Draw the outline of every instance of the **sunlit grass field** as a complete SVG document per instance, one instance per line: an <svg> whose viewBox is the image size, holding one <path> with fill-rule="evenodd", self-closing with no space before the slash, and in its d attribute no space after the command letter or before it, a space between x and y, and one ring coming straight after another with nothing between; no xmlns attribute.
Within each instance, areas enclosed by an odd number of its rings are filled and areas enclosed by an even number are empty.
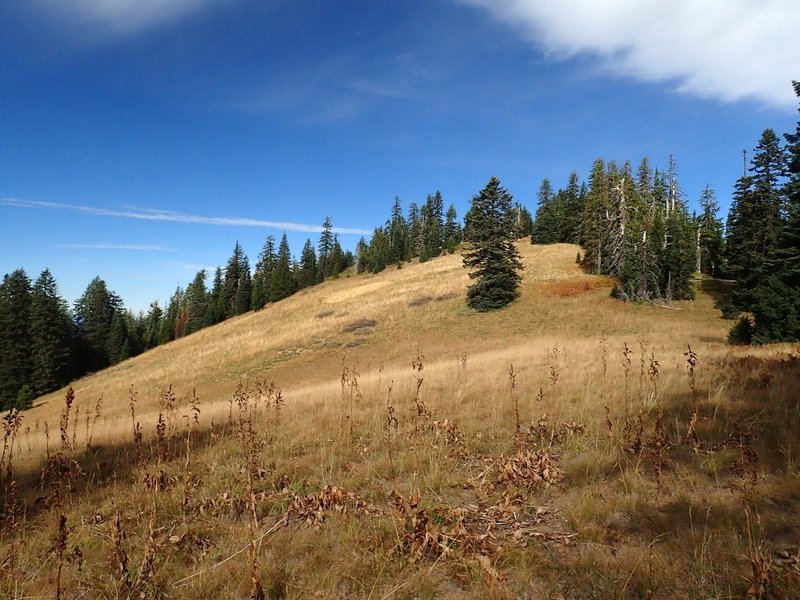
<svg viewBox="0 0 800 600"><path fill-rule="evenodd" d="M791 345L736 349L725 344L728 327L701 281L696 301L663 306L625 304L609 297L610 280L582 273L575 263L576 245L521 246L525 267L520 299L503 311L476 314L464 305L468 277L457 254L372 275L342 276L270 306L158 348L72 384L75 400L66 404L67 389L42 398L16 422L6 418L3 463L2 597L121 598L791 598L800 595L800 480L798 476L800 351Z"/></svg>

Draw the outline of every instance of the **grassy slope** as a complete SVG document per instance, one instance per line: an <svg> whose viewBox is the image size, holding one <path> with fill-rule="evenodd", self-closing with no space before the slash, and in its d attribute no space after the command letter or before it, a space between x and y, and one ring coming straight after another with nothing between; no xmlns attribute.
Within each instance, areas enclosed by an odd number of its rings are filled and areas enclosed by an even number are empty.
<svg viewBox="0 0 800 600"><path fill-rule="evenodd" d="M706 294L672 309L624 304L608 298L608 281L577 270L574 245L521 246L526 266L521 298L506 310L484 315L467 311L462 300L468 279L456 255L371 276L341 278L165 346L75 383L76 399L66 437L85 474L74 477L63 510L29 502L37 496L53 496L54 487L32 485L46 454L61 450L59 423L64 391L42 399L23 419L13 461L24 515L7 522L3 552L15 558L14 577L6 577L4 590L21 595L54 594L56 520L63 512L70 527L61 571L68 596L128 597L110 559L117 506L132 584L142 575L136 593L238 598L250 593L252 557L268 597L564 597L742 597L755 578L750 558L790 596L797 591L797 562L781 554L798 552L798 407L792 395L800 374L796 351L788 346L735 351L723 345L727 327ZM685 355L688 343L697 354L698 450L684 441L694 408ZM154 438L164 388L171 384L177 396L175 408L164 410L165 440ZM286 402L278 414L255 388L273 380ZM128 397L132 385L145 443L135 447ZM199 422L194 426L187 397L194 388L200 399ZM149 577L145 556L151 522L154 576ZM256 552L247 551L213 567L245 546L250 536L260 539ZM414 400L419 381L420 400L432 414L420 418ZM386 430L388 397L399 426ZM50 472L46 478L67 487L66 477ZM632 349L627 378L622 344ZM514 439L516 402L522 433ZM424 369L412 369L419 348ZM241 382L240 404L229 402ZM73 556L79 546L84 564Z"/></svg>

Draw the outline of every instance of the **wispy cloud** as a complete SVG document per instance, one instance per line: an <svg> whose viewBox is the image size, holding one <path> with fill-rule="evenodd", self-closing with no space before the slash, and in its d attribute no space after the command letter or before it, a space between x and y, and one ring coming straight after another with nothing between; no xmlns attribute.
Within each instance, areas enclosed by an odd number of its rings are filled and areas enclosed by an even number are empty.
<svg viewBox="0 0 800 600"><path fill-rule="evenodd" d="M240 92L226 105L232 109L252 113L287 113L295 115L299 123L306 124L337 123L351 121L382 102L401 101L412 101L418 95L423 83L435 77L429 70L418 67L412 57L404 55L378 60L374 57L365 58L352 55L342 55L329 58L310 68L285 74L255 90Z"/></svg>
<svg viewBox="0 0 800 600"><path fill-rule="evenodd" d="M221 4L231 2L232 0L36 0L33 5L63 24L79 25L85 32L86 27L96 29L104 35L113 34L129 34L150 28L161 24L175 21L181 18Z"/></svg>
<svg viewBox="0 0 800 600"><path fill-rule="evenodd" d="M674 0L667 2L659 0L565 0L456 0L462 3L484 8L497 18L517 28L554 57L569 57L587 53L601 58L603 66L617 74L647 81L676 82L679 91L724 101L751 99L772 107L789 108L796 106L789 80L798 78L797 61L800 56L800 3L794 0Z"/></svg>
<svg viewBox="0 0 800 600"><path fill-rule="evenodd" d="M244 217L206 216L154 209L128 209L124 210L33 200L25 200L10 198L0 199L0 205L29 208L65 210L92 215L149 221L154 221L223 226L256 227L287 231L310 233L318 233L322 231L322 226L307 224L264 220ZM334 227L333 231L339 234L368 235L372 232L365 229L344 227Z"/></svg>
<svg viewBox="0 0 800 600"><path fill-rule="evenodd" d="M63 249L113 250L136 251L169 252L176 252L176 249L162 246L154 245L124 244L102 243L67 243L65 244L56 244L55 247Z"/></svg>

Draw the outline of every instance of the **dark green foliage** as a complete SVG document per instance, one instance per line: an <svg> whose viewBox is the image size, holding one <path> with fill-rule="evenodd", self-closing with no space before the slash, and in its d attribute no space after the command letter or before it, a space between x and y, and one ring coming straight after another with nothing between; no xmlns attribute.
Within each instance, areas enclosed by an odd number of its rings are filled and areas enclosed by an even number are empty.
<svg viewBox="0 0 800 600"><path fill-rule="evenodd" d="M437 191L434 195L428 195L421 212L423 245L420 251L420 257L427 259L435 257L441 254L443 242L444 224L444 216L443 199L441 193Z"/></svg>
<svg viewBox="0 0 800 600"><path fill-rule="evenodd" d="M390 244L389 248L388 263L391 264L399 263L406 259L409 248L409 242L410 234L408 224L404 217L399 197L395 197L391 212L391 218L389 226L389 240Z"/></svg>
<svg viewBox="0 0 800 600"><path fill-rule="evenodd" d="M752 311L755 317L753 341L759 343L783 341L795 342L800 340L800 120L794 133L786 134L787 179L782 190L785 200L785 211L778 214L779 224L776 232L766 239L774 239L774 243L767 254L763 270L764 274L757 283L753 296ZM800 100L800 83L792 82L796 95ZM767 228L771 221L767 220Z"/></svg>
<svg viewBox="0 0 800 600"><path fill-rule="evenodd" d="M31 316L29 333L31 348L31 361L32 369L30 377L31 388L36 395L41 395L54 390L68 382L73 373L73 359L72 350L74 334L72 321L66 301L59 295L56 282L49 270L45 269L34 283L31 296Z"/></svg>
<svg viewBox="0 0 800 600"><path fill-rule="evenodd" d="M719 208L714 191L710 185L706 185L699 202L703 212L697 220L698 235L697 250L697 270L702 273L717 277L724 273L724 243L722 222L718 217Z"/></svg>
<svg viewBox="0 0 800 600"><path fill-rule="evenodd" d="M755 302L756 288L765 275L766 262L776 247L783 223L784 201L783 179L787 171L787 160L786 153L774 131L768 128L762 134L749 169L751 175L742 177L737 183L728 220L728 266L731 276L738 282L733 300L741 310L752 310Z"/></svg>
<svg viewBox="0 0 800 600"><path fill-rule="evenodd" d="M451 204L447 210L443 233L444 239L444 247L449 253L453 253L457 247L461 242L462 233L460 224L459 224L455 207ZM530 220L530 213L526 210L528 220Z"/></svg>
<svg viewBox="0 0 800 600"><path fill-rule="evenodd" d="M143 345L143 350L151 349L159 344L159 334L163 312L157 301L153 301L150 305L148 312L144 320Z"/></svg>
<svg viewBox="0 0 800 600"><path fill-rule="evenodd" d="M188 335L201 329L204 325L209 303L209 295L206 288L206 271L203 269L198 272L193 280L187 288L185 296L185 309L187 313L184 335Z"/></svg>
<svg viewBox="0 0 800 600"><path fill-rule="evenodd" d="M544 244L558 243L561 238L560 228L561 222L560 208L557 203L550 181L544 178L540 187L538 194L538 203L535 222L533 223L531 235L531 243Z"/></svg>
<svg viewBox="0 0 800 600"><path fill-rule="evenodd" d="M275 267L277 263L277 257L276 244L274 236L268 235L256 263L252 284L252 309L259 310L265 306L269 300L270 296L270 284ZM314 273L314 278L316 278L316 269Z"/></svg>
<svg viewBox="0 0 800 600"><path fill-rule="evenodd" d="M737 322L730 331L728 337L728 343L735 345L748 345L752 343L753 339L753 325L751 319L746 316L741 316Z"/></svg>
<svg viewBox="0 0 800 600"><path fill-rule="evenodd" d="M226 318L245 313L250 310L252 289L249 262L238 241L226 266L221 296L222 306Z"/></svg>
<svg viewBox="0 0 800 600"><path fill-rule="evenodd" d="M221 322L225 317L222 297L223 283L223 277L221 268L217 267L215 271L214 278L204 321L204 326L210 326Z"/></svg>
<svg viewBox="0 0 800 600"><path fill-rule="evenodd" d="M4 276L0 289L0 409L6 409L15 405L19 391L30 380L32 368L31 355L31 341L29 335L31 316L31 282L24 270L20 269Z"/></svg>
<svg viewBox="0 0 800 600"><path fill-rule="evenodd" d="M75 303L73 312L74 316L79 356L79 372L83 373L97 371L113 363L109 354L109 339L111 335L112 322L116 313L122 311L122 302L120 298L108 289L106 284L101 278L97 277L89 283L84 293Z"/></svg>
<svg viewBox="0 0 800 600"><path fill-rule="evenodd" d="M124 315L119 311L115 311L113 315L108 335L106 346L106 350L109 364L113 365L131 356L130 346L128 342L128 333L127 326Z"/></svg>
<svg viewBox="0 0 800 600"><path fill-rule="evenodd" d="M272 279L270 283L270 302L276 302L291 295L297 290L295 279L292 272L290 251L287 237L285 232L281 239L278 252L276 265L272 275Z"/></svg>
<svg viewBox="0 0 800 600"><path fill-rule="evenodd" d="M512 197L501 185L497 178L492 177L482 191L472 199L469 246L463 257L464 266L470 269L469 277L476 281L467 290L468 305L476 310L483 311L492 310L504 307L518 296L521 279L520 271L523 267L514 243L514 221Z"/></svg>
<svg viewBox="0 0 800 600"><path fill-rule="evenodd" d="M334 241L333 227L330 217L326 217L320 237L318 245L317 264L318 268L317 281L321 282L332 274L333 268L331 257L333 251Z"/></svg>
<svg viewBox="0 0 800 600"><path fill-rule="evenodd" d="M300 262L297 277L298 288L301 289L315 284L317 275L317 261L316 252L309 238L305 244L301 253Z"/></svg>
<svg viewBox="0 0 800 600"><path fill-rule="evenodd" d="M163 344L178 338L176 334L178 330L181 317L183 302L183 290L179 285L169 301L164 317L161 322L159 334L159 344Z"/></svg>

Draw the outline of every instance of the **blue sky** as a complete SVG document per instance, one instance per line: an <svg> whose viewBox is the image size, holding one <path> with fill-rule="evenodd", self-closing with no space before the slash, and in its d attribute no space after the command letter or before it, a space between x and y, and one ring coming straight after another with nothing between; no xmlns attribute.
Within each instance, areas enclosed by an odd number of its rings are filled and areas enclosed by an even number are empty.
<svg viewBox="0 0 800 600"><path fill-rule="evenodd" d="M307 236L316 242L318 225L330 214L346 248L386 218L395 195L406 205L438 190L463 215L472 196L495 174L516 198L533 210L542 177L563 186L571 169L584 178L594 158L638 161L644 155L663 168L671 152L678 160L681 187L691 207L709 182L727 211L732 185L741 172L741 149L751 149L766 126L781 133L795 129L797 111L789 80L800 78L800 5L790 0L561 1L519 0L338 1L328 0L31 0L0 5L0 274L23 266L32 278L48 266L71 303L97 274L135 310L166 300L178 284L186 285L198 269L223 265L239 239L253 264L266 236L287 233L293 253L298 254Z"/></svg>

